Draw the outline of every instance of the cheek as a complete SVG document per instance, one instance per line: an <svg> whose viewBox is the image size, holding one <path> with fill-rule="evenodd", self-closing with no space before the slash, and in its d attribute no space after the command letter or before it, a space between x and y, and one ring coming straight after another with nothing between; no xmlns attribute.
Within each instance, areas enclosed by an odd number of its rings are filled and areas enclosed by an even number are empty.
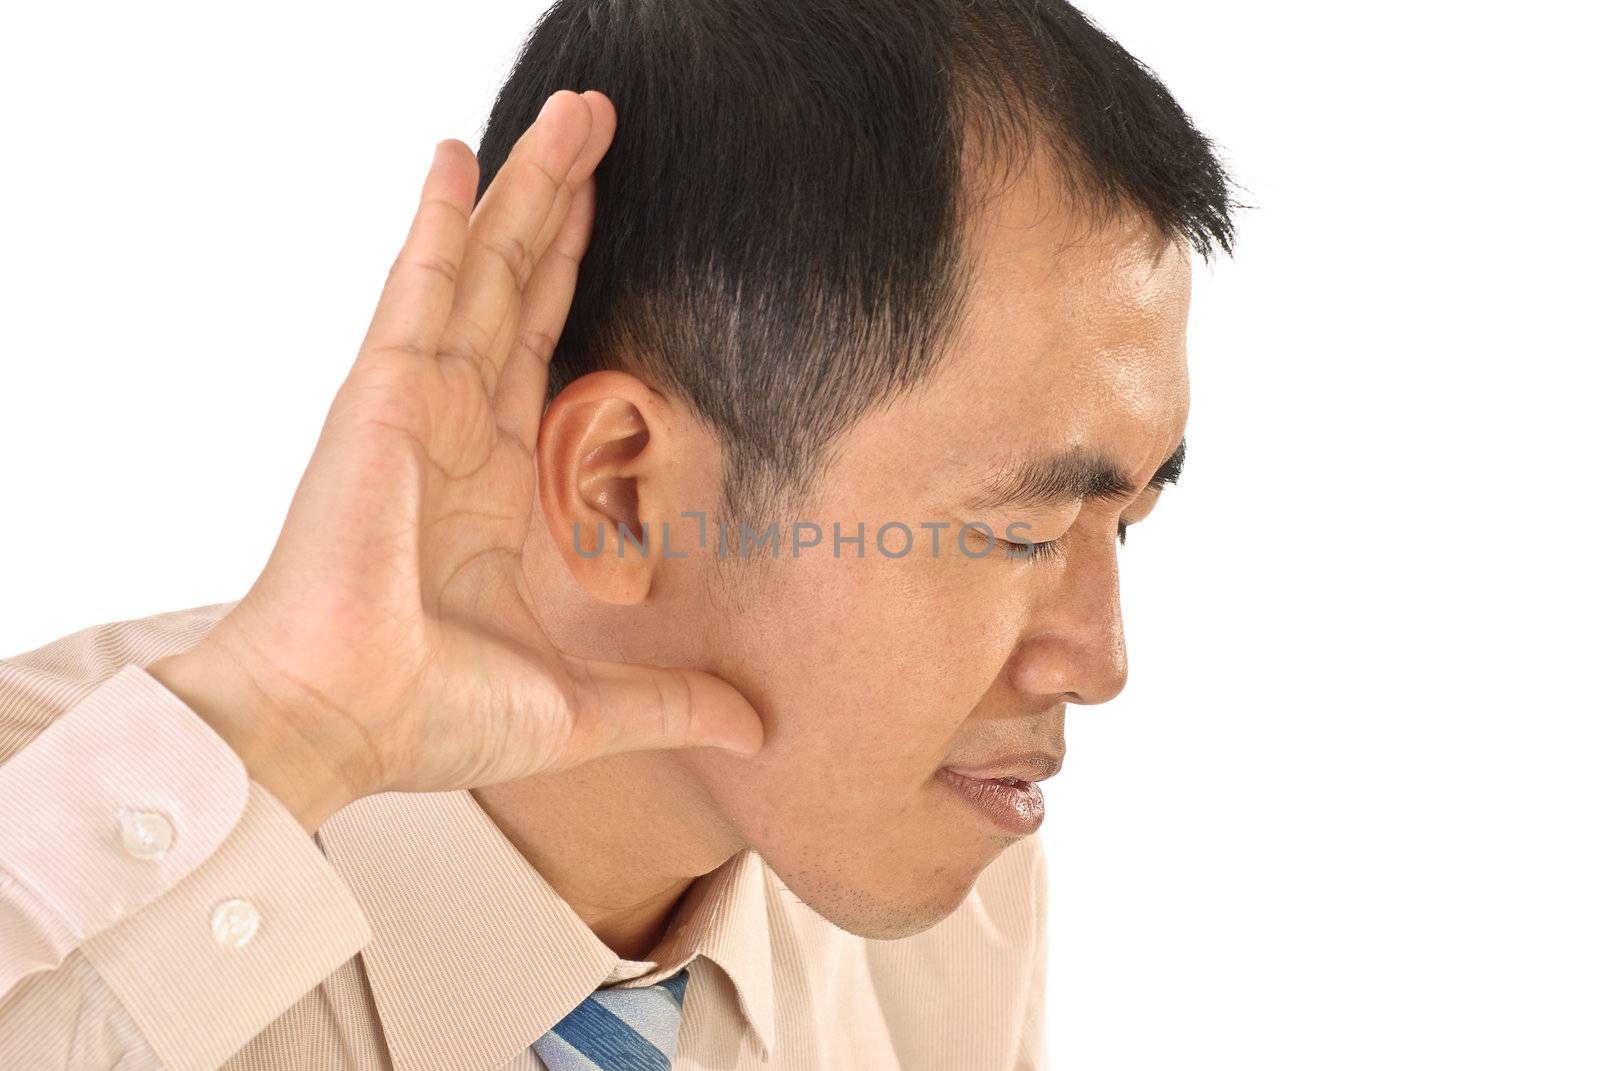
<svg viewBox="0 0 1600 1071"><path fill-rule="evenodd" d="M1006 604L1012 588L1001 563L868 557L786 562L748 616L726 624L718 670L756 704L767 723L768 749L743 767L770 784L783 784L806 800L859 798L864 777L874 788L868 795L916 792L946 757L970 715L1001 674L1019 631L1017 608Z"/></svg>

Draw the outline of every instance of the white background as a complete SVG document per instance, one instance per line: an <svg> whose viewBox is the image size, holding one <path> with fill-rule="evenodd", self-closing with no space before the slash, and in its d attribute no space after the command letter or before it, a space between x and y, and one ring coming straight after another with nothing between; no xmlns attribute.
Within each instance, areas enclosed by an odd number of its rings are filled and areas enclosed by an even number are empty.
<svg viewBox="0 0 1600 1071"><path fill-rule="evenodd" d="M1600 1068L1600 800L1593 672L1595 386L1594 290L1593 93L1580 49L1594 35L1555 4L1286 4L1278 0L1106 0L1086 9L1158 73L1223 150L1248 192L1237 259L1197 272L1190 340L1194 398L1185 478L1123 551L1132 681L1118 702L1069 716L1067 769L1047 787L1051 889L1050 1066L1075 1069ZM472 145L539 5L30 5L0 37L0 96L4 109L3 373L0 377L0 653L15 654L91 624L238 598L261 567L409 219L434 141L452 135Z"/></svg>

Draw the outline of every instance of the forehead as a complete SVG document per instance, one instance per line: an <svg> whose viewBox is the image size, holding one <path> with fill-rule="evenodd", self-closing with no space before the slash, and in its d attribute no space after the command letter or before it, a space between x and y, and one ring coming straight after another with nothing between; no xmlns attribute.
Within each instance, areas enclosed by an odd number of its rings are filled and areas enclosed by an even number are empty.
<svg viewBox="0 0 1600 1071"><path fill-rule="evenodd" d="M969 300L946 361L915 404L901 414L907 421L921 420L965 461L1009 458L1027 450L1085 446L1117 462L1131 475L1148 474L1178 445L1189 406L1185 340L1190 283L1188 248L1163 238L1144 217L1131 212L1094 216L1073 209L1050 172L1031 165L988 196L969 218L967 242L974 273Z"/></svg>

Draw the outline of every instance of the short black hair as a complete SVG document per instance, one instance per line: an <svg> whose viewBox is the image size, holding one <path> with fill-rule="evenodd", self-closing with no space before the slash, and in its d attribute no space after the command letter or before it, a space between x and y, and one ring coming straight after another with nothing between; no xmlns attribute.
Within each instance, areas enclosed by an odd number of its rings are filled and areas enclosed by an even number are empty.
<svg viewBox="0 0 1600 1071"><path fill-rule="evenodd" d="M931 375L963 310L970 277L961 235L970 160L995 160L1009 147L1042 144L1084 205L1136 208L1169 238L1184 239L1204 258L1233 249L1232 184L1212 147L1153 73L1064 0L556 0L538 19L493 106L478 151L481 195L552 92L602 90L615 105L618 130L596 173L596 218L565 327L554 351L547 400L579 376L604 368L629 368L682 402L717 435L724 452L718 519L762 528L805 501L840 435L866 414Z"/></svg>

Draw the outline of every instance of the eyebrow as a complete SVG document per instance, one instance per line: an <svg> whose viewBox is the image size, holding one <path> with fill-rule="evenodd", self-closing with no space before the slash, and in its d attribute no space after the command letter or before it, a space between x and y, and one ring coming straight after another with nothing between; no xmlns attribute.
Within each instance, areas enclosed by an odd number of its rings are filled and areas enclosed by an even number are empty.
<svg viewBox="0 0 1600 1071"><path fill-rule="evenodd" d="M1009 508L1031 509L1055 506L1082 500L1116 500L1132 496L1136 490L1132 481L1125 473L1099 454L1076 447L1035 457L990 472L967 505L972 508L986 510ZM1186 438L1157 469L1146 486L1153 488L1177 483L1186 455Z"/></svg>

